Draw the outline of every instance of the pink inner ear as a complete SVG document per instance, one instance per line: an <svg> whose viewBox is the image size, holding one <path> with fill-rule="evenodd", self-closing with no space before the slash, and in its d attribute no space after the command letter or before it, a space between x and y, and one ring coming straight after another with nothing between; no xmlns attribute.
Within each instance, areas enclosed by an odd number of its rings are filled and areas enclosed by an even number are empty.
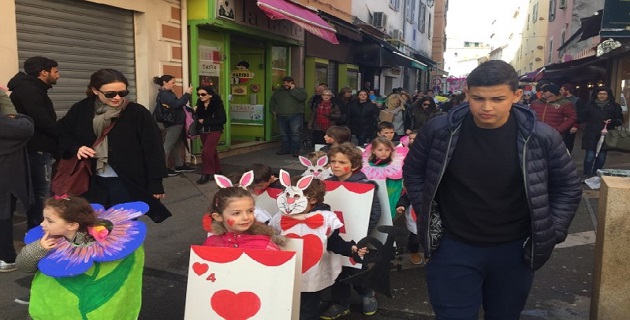
<svg viewBox="0 0 630 320"><path fill-rule="evenodd" d="M306 189L310 184L314 178L313 174L300 179L297 184L297 188L301 189L302 190Z"/></svg>
<svg viewBox="0 0 630 320"><path fill-rule="evenodd" d="M227 177L220 175L214 175L215 181L219 187L224 188L232 187L232 183Z"/></svg>
<svg viewBox="0 0 630 320"><path fill-rule="evenodd" d="M320 166L325 166L328 162L328 158L327 156L324 156L320 157L317 161L317 165Z"/></svg>
<svg viewBox="0 0 630 320"><path fill-rule="evenodd" d="M282 185L286 187L291 186L291 182L289 173L281 169L280 172L280 178Z"/></svg>
<svg viewBox="0 0 630 320"><path fill-rule="evenodd" d="M240 186L245 187L249 186L252 183L254 175L253 170L247 171L249 172L244 173L239 182Z"/></svg>
<svg viewBox="0 0 630 320"><path fill-rule="evenodd" d="M301 164L307 167L312 166L312 164L309 159L302 156L299 156L299 161L300 159Z"/></svg>

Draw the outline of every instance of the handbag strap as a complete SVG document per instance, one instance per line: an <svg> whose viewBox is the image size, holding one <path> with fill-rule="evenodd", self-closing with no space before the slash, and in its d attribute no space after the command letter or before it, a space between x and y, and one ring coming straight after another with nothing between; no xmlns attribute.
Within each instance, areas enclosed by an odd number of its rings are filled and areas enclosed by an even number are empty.
<svg viewBox="0 0 630 320"><path fill-rule="evenodd" d="M93 148L97 147L100 143L102 143L106 136L111 130L115 124L117 122L113 121L108 126L103 129L103 131L99 137L94 143L92 147Z"/></svg>

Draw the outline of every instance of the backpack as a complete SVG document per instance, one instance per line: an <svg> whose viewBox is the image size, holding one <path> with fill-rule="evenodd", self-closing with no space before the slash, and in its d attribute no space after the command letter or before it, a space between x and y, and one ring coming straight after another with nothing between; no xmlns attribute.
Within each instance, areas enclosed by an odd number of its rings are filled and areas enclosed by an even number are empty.
<svg viewBox="0 0 630 320"><path fill-rule="evenodd" d="M175 123L174 116L170 106L164 103L161 103L160 94L156 98L156 106L153 112L153 116L157 123L161 123L167 125L172 125Z"/></svg>

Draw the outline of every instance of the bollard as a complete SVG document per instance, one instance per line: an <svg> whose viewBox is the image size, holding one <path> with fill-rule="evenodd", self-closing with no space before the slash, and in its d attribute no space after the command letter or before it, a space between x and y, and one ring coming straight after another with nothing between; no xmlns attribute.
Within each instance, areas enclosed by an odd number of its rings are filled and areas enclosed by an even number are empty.
<svg viewBox="0 0 630 320"><path fill-rule="evenodd" d="M628 260L630 256L630 177L602 176L597 222L597 232L595 250L595 259L593 281L593 289L591 301L590 319L627 319L630 312L630 282L628 278L630 267Z"/></svg>

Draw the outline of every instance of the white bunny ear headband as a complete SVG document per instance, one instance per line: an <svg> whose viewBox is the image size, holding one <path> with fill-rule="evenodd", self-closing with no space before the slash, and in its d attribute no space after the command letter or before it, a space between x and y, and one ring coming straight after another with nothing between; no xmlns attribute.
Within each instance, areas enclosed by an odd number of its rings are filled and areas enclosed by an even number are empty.
<svg viewBox="0 0 630 320"><path fill-rule="evenodd" d="M247 187L251 185L254 179L254 174L253 169L249 171L244 173L240 179L239 182L238 187L243 187L241 188L247 189ZM225 188L234 187L230 179L222 175L215 174L214 177L216 184L221 188Z"/></svg>

